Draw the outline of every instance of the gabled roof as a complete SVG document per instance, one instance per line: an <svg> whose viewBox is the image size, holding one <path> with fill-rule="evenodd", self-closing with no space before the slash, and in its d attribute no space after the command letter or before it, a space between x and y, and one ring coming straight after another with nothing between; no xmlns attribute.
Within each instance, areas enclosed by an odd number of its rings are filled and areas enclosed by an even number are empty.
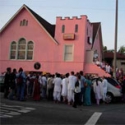
<svg viewBox="0 0 125 125"><path fill-rule="evenodd" d="M39 22L43 27L44 25L44 28L48 31L50 35L54 38L55 29L55 25L53 25L51 24L41 17L31 9L27 6L25 5L28 9L34 16Z"/></svg>
<svg viewBox="0 0 125 125"><path fill-rule="evenodd" d="M57 45L58 43L54 38L55 33L54 35L55 31L55 25L53 25L51 24L41 17L31 9L27 6L24 4L14 15L5 25L0 31L1 32L6 28L13 19L17 16L20 11L24 8L29 12L40 25L51 38Z"/></svg>

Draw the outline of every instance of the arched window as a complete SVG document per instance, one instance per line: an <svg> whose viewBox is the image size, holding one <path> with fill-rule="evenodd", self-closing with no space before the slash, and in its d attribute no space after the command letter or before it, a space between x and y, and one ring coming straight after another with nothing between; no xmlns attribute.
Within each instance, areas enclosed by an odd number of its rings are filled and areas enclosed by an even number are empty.
<svg viewBox="0 0 125 125"><path fill-rule="evenodd" d="M18 54L17 59L25 59L26 49L26 40L23 38L21 38L18 43Z"/></svg>
<svg viewBox="0 0 125 125"><path fill-rule="evenodd" d="M65 31L65 25L62 25L62 33L66 32Z"/></svg>
<svg viewBox="0 0 125 125"><path fill-rule="evenodd" d="M32 41L29 41L27 44L27 60L32 60L33 58L33 48L34 46Z"/></svg>
<svg viewBox="0 0 125 125"><path fill-rule="evenodd" d="M26 27L28 24L28 19L26 22Z"/></svg>
<svg viewBox="0 0 125 125"><path fill-rule="evenodd" d="M27 25L26 24L26 20L24 18L23 20L23 26Z"/></svg>
<svg viewBox="0 0 125 125"><path fill-rule="evenodd" d="M23 21L20 21L20 26L24 25L23 24Z"/></svg>
<svg viewBox="0 0 125 125"><path fill-rule="evenodd" d="M14 40L11 44L10 49L10 59L16 59L16 53L17 45L15 41Z"/></svg>
<svg viewBox="0 0 125 125"><path fill-rule="evenodd" d="M20 22L20 26L27 26L28 24L28 20L24 19L21 21Z"/></svg>

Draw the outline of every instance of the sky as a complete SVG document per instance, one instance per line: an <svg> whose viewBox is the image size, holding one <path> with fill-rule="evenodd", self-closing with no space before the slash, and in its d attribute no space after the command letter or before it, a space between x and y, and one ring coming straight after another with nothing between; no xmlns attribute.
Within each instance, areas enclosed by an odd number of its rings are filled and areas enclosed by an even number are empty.
<svg viewBox="0 0 125 125"><path fill-rule="evenodd" d="M101 22L102 34L103 42L103 46L107 46L107 49L114 49L115 33L115 16L116 0L0 0L0 30L9 20L22 6L24 4L26 5L38 14L47 21L52 24L56 24L56 17L60 16L64 18L65 17L70 17L72 18L74 16L80 17L82 15L87 15L88 18L90 22ZM125 0L118 0L118 33L117 38L117 49L118 51L121 46L125 46Z"/></svg>

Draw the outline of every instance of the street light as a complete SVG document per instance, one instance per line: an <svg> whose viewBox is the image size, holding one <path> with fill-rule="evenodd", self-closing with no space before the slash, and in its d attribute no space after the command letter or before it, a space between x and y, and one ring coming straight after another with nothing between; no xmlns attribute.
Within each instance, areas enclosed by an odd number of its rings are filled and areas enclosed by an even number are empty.
<svg viewBox="0 0 125 125"><path fill-rule="evenodd" d="M117 34L118 20L118 0L116 0L116 8L115 21L115 35L114 48L114 77L116 80L116 65L117 67L116 63L117 57L116 59L117 55Z"/></svg>

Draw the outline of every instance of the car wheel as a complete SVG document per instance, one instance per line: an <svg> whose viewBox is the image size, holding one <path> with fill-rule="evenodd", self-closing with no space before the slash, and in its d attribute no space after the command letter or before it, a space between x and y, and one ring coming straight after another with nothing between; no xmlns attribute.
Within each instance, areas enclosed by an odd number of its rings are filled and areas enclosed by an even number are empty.
<svg viewBox="0 0 125 125"><path fill-rule="evenodd" d="M111 93L107 93L106 98L106 103L111 103L113 100L113 95Z"/></svg>

